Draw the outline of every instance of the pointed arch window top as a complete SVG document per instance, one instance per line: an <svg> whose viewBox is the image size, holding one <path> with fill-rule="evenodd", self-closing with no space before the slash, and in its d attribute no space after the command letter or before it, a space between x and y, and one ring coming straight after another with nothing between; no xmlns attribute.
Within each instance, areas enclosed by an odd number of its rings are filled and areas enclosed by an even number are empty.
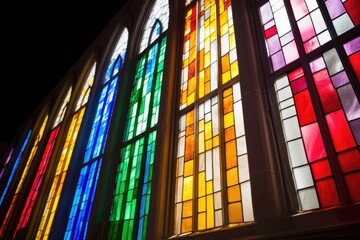
<svg viewBox="0 0 360 240"><path fill-rule="evenodd" d="M123 32L122 32L120 37L114 50L111 58L109 62L109 63L105 79L104 80L104 84L113 76L119 71L119 66L122 66L123 60L124 62L127 46L129 33L127 28L124 28Z"/></svg>
<svg viewBox="0 0 360 240"><path fill-rule="evenodd" d="M168 0L157 0L153 6L150 14L146 24L144 28L143 38L142 38L140 47L139 52L140 53L150 44L156 40L155 36L157 32L156 30L161 30L162 32L166 31L168 27L169 15L169 9ZM158 25L158 24L155 23L159 20L159 29L157 29ZM160 32L157 34L159 35L162 33Z"/></svg>
<svg viewBox="0 0 360 240"><path fill-rule="evenodd" d="M95 62L92 67L90 73L89 73L86 81L80 94L81 94L77 102L77 103L75 111L79 110L78 109L86 104L88 100L91 88L93 84L94 80L96 66L96 62Z"/></svg>
<svg viewBox="0 0 360 240"><path fill-rule="evenodd" d="M72 91L72 90L71 86L70 88L63 103L59 112L54 123L53 128L54 128L59 124L61 123L64 117L68 104L68 103L70 100L71 95Z"/></svg>

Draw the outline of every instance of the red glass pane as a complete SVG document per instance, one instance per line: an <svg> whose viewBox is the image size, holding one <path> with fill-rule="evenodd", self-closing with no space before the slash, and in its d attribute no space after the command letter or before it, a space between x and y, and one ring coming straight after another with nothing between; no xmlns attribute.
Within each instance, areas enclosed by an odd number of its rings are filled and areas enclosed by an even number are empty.
<svg viewBox="0 0 360 240"><path fill-rule="evenodd" d="M350 16L350 17L355 25L359 25L360 23L360 1L358 0L347 0L344 4L346 9Z"/></svg>
<svg viewBox="0 0 360 240"><path fill-rule="evenodd" d="M309 163L326 157L326 152L324 146L323 140L317 123L314 123L300 128L302 133L306 151Z"/></svg>
<svg viewBox="0 0 360 240"><path fill-rule="evenodd" d="M299 93L294 96L294 99L297 111L300 124L300 126L304 126L317 120L316 119L316 118L311 99L310 98L309 91L307 90Z"/></svg>
<svg viewBox="0 0 360 240"><path fill-rule="evenodd" d="M328 207L333 206L339 203L339 200L336 187L334 182L333 178L326 178L328 179L321 180L317 182L316 181L316 186L321 207Z"/></svg>
<svg viewBox="0 0 360 240"><path fill-rule="evenodd" d="M295 81L291 82L291 87L293 94L297 94L296 93L307 88L307 83L306 85L305 77L303 77Z"/></svg>
<svg viewBox="0 0 360 240"><path fill-rule="evenodd" d="M326 119L330 132L331 136L336 152L339 152L356 146L356 144L350 129L347 121L344 114L343 110L339 110L332 113L326 115Z"/></svg>
<svg viewBox="0 0 360 240"><path fill-rule="evenodd" d="M338 154L338 158L341 169L343 173L349 172L351 171L360 169L360 154L358 149L357 148Z"/></svg>
<svg viewBox="0 0 360 240"><path fill-rule="evenodd" d="M360 83L360 52L358 52L354 54L349 57L349 60L354 70L358 80Z"/></svg>
<svg viewBox="0 0 360 240"><path fill-rule="evenodd" d="M267 39L272 36L276 34L277 32L276 26L275 25L264 32L266 40Z"/></svg>
<svg viewBox="0 0 360 240"><path fill-rule="evenodd" d="M354 172L356 173L352 173L345 175L345 181L348 188L349 193L352 201L355 202L356 202L360 201L360 172Z"/></svg>
<svg viewBox="0 0 360 240"><path fill-rule="evenodd" d="M329 159L325 159L323 160L317 161L311 164L311 168L314 180L318 180L327 177L332 176L332 174L328 160Z"/></svg>
<svg viewBox="0 0 360 240"><path fill-rule="evenodd" d="M304 73L302 68L299 68L295 70L288 74L288 77L290 82L299 78L305 75L304 74Z"/></svg>
<svg viewBox="0 0 360 240"><path fill-rule="evenodd" d="M314 74L313 75L314 80L316 85L319 96L320 97L324 112L327 113L331 112L337 109L341 108L341 106L336 90L334 89L327 71L327 69L324 69Z"/></svg>

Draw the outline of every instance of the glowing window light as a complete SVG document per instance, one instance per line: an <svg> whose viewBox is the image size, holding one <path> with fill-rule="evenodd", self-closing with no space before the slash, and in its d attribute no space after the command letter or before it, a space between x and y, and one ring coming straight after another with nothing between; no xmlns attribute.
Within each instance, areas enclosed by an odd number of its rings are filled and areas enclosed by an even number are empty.
<svg viewBox="0 0 360 240"><path fill-rule="evenodd" d="M164 36L164 32L167 28L169 14L167 1L156 1L152 9L144 31L140 58L137 64L136 73L134 79L133 88L130 97L130 104L128 112L126 125L116 180L112 205L109 219L110 223L107 235L109 239L146 239L152 179L153 164L155 160L156 128L158 120L166 45L167 36Z"/></svg>
<svg viewBox="0 0 360 240"><path fill-rule="evenodd" d="M1 170L0 176L0 180L1 180L7 167L8 163L9 163L12 156L13 152L14 149L12 147L8 155L7 156L6 160ZM0 204L1 206L1 202L0 200Z"/></svg>
<svg viewBox="0 0 360 240"><path fill-rule="evenodd" d="M118 86L120 71L124 62L128 37L128 31L125 27L120 37L114 52L109 62L108 68L105 76L103 86L98 103L86 149L84 155L83 164L78 181L75 194L73 198L72 206L67 224L65 235L66 238L85 238L87 233L87 229L89 218L91 212L94 195L96 189L98 177L101 167L102 158L112 115Z"/></svg>
<svg viewBox="0 0 360 240"><path fill-rule="evenodd" d="M10 218L14 210L17 199L21 190L23 186L24 181L32 164L33 159L36 153L43 135L46 124L48 119L48 115L46 115L45 119L44 119L37 136L35 140L29 156L26 162L26 165L22 172L21 178L18 184L10 205L6 214L0 230L0 237L2 237L5 231L10 220Z"/></svg>
<svg viewBox="0 0 360 240"><path fill-rule="evenodd" d="M228 224L254 221L253 213L245 134L242 111L241 91L238 77L239 73L233 22L231 1L212 1L198 0L186 5L184 35L180 106L182 114L179 120L179 132L176 164L175 217L174 231L175 235L210 229ZM223 84L232 82L232 87L225 89ZM225 136L225 141L220 140L220 136ZM225 153L225 159L221 156Z"/></svg>
<svg viewBox="0 0 360 240"><path fill-rule="evenodd" d="M12 167L10 175L8 179L5 187L2 193L0 201L0 204L1 206L4 199L12 181L19 165L20 161L22 158L23 153L26 147L32 132L30 129L23 143L20 151L18 154L16 159Z"/></svg>

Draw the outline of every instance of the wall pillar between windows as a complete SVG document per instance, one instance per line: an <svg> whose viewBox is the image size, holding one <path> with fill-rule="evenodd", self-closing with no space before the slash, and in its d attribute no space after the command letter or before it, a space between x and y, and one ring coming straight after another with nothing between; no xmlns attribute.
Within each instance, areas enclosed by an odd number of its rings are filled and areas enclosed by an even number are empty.
<svg viewBox="0 0 360 240"><path fill-rule="evenodd" d="M255 34L250 1L232 1L233 5L233 13L240 74L240 83L242 96L245 128L246 135L252 196L254 216L256 222L266 221L284 216L286 212L286 202L283 188L281 180L281 174L276 153L276 145L272 129L268 102L265 83L257 41Z"/></svg>

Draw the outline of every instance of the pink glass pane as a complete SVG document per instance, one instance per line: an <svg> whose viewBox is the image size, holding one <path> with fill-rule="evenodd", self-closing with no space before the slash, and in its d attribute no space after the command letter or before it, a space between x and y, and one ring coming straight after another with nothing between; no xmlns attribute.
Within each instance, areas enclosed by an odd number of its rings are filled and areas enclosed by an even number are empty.
<svg viewBox="0 0 360 240"><path fill-rule="evenodd" d="M316 85L317 90L325 113L328 113L337 109L341 108L341 104L340 104L338 96L335 90L332 86L328 73L326 69L324 69L314 74L313 75L314 81Z"/></svg>
<svg viewBox="0 0 360 240"><path fill-rule="evenodd" d="M273 36L268 39L267 40L269 52L270 55L274 55L273 54L281 49L280 43L279 39L277 35L275 35Z"/></svg>
<svg viewBox="0 0 360 240"><path fill-rule="evenodd" d="M301 130L305 146L305 148L309 163L323 158L326 157L326 152L324 146L323 140L317 122L303 127L301 127Z"/></svg>
<svg viewBox="0 0 360 240"><path fill-rule="evenodd" d="M283 49L285 59L287 64L299 58L299 56L296 45L295 41L291 41L291 42L284 46Z"/></svg>
<svg viewBox="0 0 360 240"><path fill-rule="evenodd" d="M331 169L329 163L327 159L322 160L318 161L317 161L311 164L311 167L314 180L318 180L327 177L332 176L332 175Z"/></svg>
<svg viewBox="0 0 360 240"><path fill-rule="evenodd" d="M343 152L341 152L338 156L339 163L342 171L344 173L360 169L360 155L359 150L355 148L355 149L350 150Z"/></svg>
<svg viewBox="0 0 360 240"><path fill-rule="evenodd" d="M301 35L303 42L305 42L309 40L310 39L315 36L315 30L313 26L313 24L309 15L299 21L298 24Z"/></svg>
<svg viewBox="0 0 360 240"><path fill-rule="evenodd" d="M353 137L343 111L339 110L332 113L326 115L326 118L327 124L329 128L331 136L336 152L339 152L348 149L352 147L355 147L356 144Z"/></svg>
<svg viewBox="0 0 360 240"><path fill-rule="evenodd" d="M306 53L308 53L312 51L320 46L319 42L315 36L314 38L313 38L307 42L304 43L304 48Z"/></svg>
<svg viewBox="0 0 360 240"><path fill-rule="evenodd" d="M326 3L327 8L331 19L333 19L341 15L346 11L341 1L342 0L327 0Z"/></svg>
<svg viewBox="0 0 360 240"><path fill-rule="evenodd" d="M304 76L304 73L302 68L299 68L295 70L288 74L288 77L290 82L295 80L296 79L300 78L300 77Z"/></svg>
<svg viewBox="0 0 360 240"><path fill-rule="evenodd" d="M307 88L307 83L306 85L305 77L301 77L301 78L297 80L290 83L293 94L295 94Z"/></svg>
<svg viewBox="0 0 360 240"><path fill-rule="evenodd" d="M307 90L302 92L295 95L294 98L295 103L297 111L300 124L300 126L304 126L308 124L316 121L316 117L314 111L312 102L310 98L309 91Z"/></svg>
<svg viewBox="0 0 360 240"><path fill-rule="evenodd" d="M347 0L344 4L346 9L348 12L350 16L350 17L355 25L359 25L360 23L360 4L359 0Z"/></svg>
<svg viewBox="0 0 360 240"><path fill-rule="evenodd" d="M301 18L307 14L309 13L308 10L308 9L304 0L291 0L291 4L294 12L295 18L297 20Z"/></svg>
<svg viewBox="0 0 360 240"><path fill-rule="evenodd" d="M336 187L334 182L333 178L329 178L327 179L321 180L317 182L316 181L316 186L318 193L320 203L321 207L328 207L336 205L339 203L339 200Z"/></svg>

